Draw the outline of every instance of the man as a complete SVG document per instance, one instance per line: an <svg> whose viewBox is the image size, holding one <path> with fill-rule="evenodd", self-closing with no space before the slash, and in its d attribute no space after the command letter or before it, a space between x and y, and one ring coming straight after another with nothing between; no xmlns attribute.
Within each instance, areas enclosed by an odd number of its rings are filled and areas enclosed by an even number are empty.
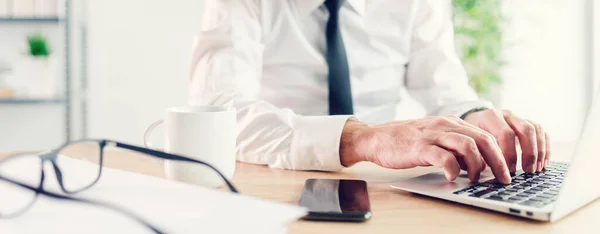
<svg viewBox="0 0 600 234"><path fill-rule="evenodd" d="M449 0L212 0L206 2L200 35L194 50L190 87L190 103L230 106L237 109L238 119L237 160L288 169L335 171L362 161L369 161L386 168L401 169L419 166L435 166L443 169L448 180L454 180L463 168L472 181L477 181L482 170L489 166L499 182L510 183L510 172L516 172L517 154L516 147L521 147L523 170L530 173L542 170L551 158L548 136L539 125L519 117L508 111L495 110L488 102L480 100L469 85L465 72L455 52ZM398 113L409 111L398 107L411 100L417 100L431 117L412 120L397 120Z"/></svg>

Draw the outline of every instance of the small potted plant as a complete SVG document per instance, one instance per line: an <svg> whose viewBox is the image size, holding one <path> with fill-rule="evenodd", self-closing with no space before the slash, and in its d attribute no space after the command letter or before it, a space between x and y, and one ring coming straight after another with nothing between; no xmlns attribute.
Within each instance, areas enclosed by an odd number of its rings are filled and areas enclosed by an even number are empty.
<svg viewBox="0 0 600 234"><path fill-rule="evenodd" d="M26 94L28 97L43 98L50 98L55 96L56 90L56 86L55 84L57 68L52 55L47 38L39 33L28 35L27 40L28 51L18 71L19 75L19 79L22 79L26 85Z"/></svg>

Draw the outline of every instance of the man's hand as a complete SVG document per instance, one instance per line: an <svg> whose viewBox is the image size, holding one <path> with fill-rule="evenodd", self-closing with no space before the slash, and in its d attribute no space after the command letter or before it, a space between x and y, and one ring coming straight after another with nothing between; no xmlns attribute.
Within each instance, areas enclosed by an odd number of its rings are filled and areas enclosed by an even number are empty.
<svg viewBox="0 0 600 234"><path fill-rule="evenodd" d="M481 173L488 164L497 180L502 183L510 183L511 179L508 167L495 137L491 134L455 116L433 117L417 120L399 121L381 125L368 126L357 121L347 121L342 134L340 146L340 159L343 165L348 166L361 161L369 161L384 167L394 169L403 169L421 166L436 166L444 169L446 178L452 181L459 175L461 168L468 172L468 176L471 181L478 181Z"/></svg>
<svg viewBox="0 0 600 234"><path fill-rule="evenodd" d="M469 114L464 121L455 116L439 117L433 117L417 120L399 121L386 124L369 126L359 122L350 120L346 124L342 134L340 146L340 159L343 165L348 166L361 161L370 161L384 167L394 169L402 169L420 166L436 166L444 169L446 177L450 180L454 180L458 175L461 169L466 170L471 181L478 181L481 172L488 164L499 183L510 183L511 178L509 172L516 172L517 155L516 150L518 139L523 153L523 170L530 173L542 170L547 164L550 158L550 146L548 136L539 125L520 118L507 111L485 110Z"/></svg>
<svg viewBox="0 0 600 234"><path fill-rule="evenodd" d="M517 138L522 152L522 169L526 172L531 173L538 172L547 166L550 158L550 143L548 135L539 124L520 118L509 111L488 110L476 112L470 114L465 117L465 121L470 123L494 135L497 140L504 155L504 157L511 172L515 172L517 160L516 143Z"/></svg>

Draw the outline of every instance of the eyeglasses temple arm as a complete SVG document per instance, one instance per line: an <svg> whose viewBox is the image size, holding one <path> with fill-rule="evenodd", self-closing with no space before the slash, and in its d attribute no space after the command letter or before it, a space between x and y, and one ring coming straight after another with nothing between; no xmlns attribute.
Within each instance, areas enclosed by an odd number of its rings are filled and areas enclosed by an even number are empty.
<svg viewBox="0 0 600 234"><path fill-rule="evenodd" d="M154 156L158 158L169 160L181 161L190 162L201 164L206 166L218 173L220 177L224 180L230 190L235 193L239 193L238 191L222 173L210 164L197 160L189 158L171 154L146 148L136 146L118 142L113 142L117 145L115 146L134 151L140 152Z"/></svg>

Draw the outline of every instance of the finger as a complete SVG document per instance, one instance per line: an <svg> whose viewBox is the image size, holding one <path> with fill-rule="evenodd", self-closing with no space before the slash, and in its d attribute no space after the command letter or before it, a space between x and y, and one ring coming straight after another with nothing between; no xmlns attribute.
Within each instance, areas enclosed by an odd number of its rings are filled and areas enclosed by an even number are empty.
<svg viewBox="0 0 600 234"><path fill-rule="evenodd" d="M544 168L546 168L551 158L551 143L549 135L546 131L544 134L545 135L546 149L546 157L545 161Z"/></svg>
<svg viewBox="0 0 600 234"><path fill-rule="evenodd" d="M501 121L505 123L497 130L494 130L493 134L497 139L501 150L508 166L510 173L516 173L517 169L517 165L518 157L516 147L516 134L508 124L503 120Z"/></svg>
<svg viewBox="0 0 600 234"><path fill-rule="evenodd" d="M536 166L538 152L537 145L536 131L534 126L530 123L520 118L513 115L509 112L505 112L504 118L513 130L519 140L520 145L522 152L522 167L525 172L530 173L535 173L537 169L537 164Z"/></svg>
<svg viewBox="0 0 600 234"><path fill-rule="evenodd" d="M487 132L481 128L463 120L458 117L454 115L450 115L448 116L447 116L452 124L445 126L449 126L451 127L455 125L456 124L469 128L474 131L478 132L485 135L489 135L490 137L494 137L488 132ZM481 171L483 172L486 168L487 170L487 165L482 155L481 162L482 166Z"/></svg>
<svg viewBox="0 0 600 234"><path fill-rule="evenodd" d="M499 111L494 111L495 117L490 119L490 124L487 130L494 135L498 142L499 146L501 150L511 173L516 173L516 166L518 158L517 154L516 145L516 134L509 125L506 121L503 116L503 112Z"/></svg>
<svg viewBox="0 0 600 234"><path fill-rule="evenodd" d="M481 154L486 163L490 166L492 172L499 182L506 184L509 184L511 181L510 173L503 155L497 143L495 138L491 134L484 131L476 127L468 127L463 124L458 124L455 126L448 130L454 132L468 136L473 139L474 139Z"/></svg>
<svg viewBox="0 0 600 234"><path fill-rule="evenodd" d="M479 180L480 176L483 166L483 162L482 157L477 147L475 140L467 136L456 133L445 133L438 137L435 143L438 146L449 151L452 151L456 153L455 157L460 157L465 164L469 179L473 182L477 182Z"/></svg>
<svg viewBox="0 0 600 234"><path fill-rule="evenodd" d="M501 111L494 110L487 121L487 124L484 126L476 126L464 121L463 122L479 129L479 127L485 131L491 133L496 139L501 150L509 170L512 173L516 173L516 166L518 158L517 154L516 145L516 135L515 133L505 120Z"/></svg>
<svg viewBox="0 0 600 234"><path fill-rule="evenodd" d="M537 157L537 161L536 168L538 172L542 171L542 170L545 166L546 148L546 144L545 133L541 126L529 120L526 120L535 127L536 133L536 139L538 152Z"/></svg>
<svg viewBox="0 0 600 234"><path fill-rule="evenodd" d="M439 168L443 168L446 177L449 181L453 181L457 178L460 173L460 167L454 155L450 152L446 150L436 146L431 146L426 152L424 156L424 160L431 165Z"/></svg>
<svg viewBox="0 0 600 234"><path fill-rule="evenodd" d="M457 157L457 160L460 166L461 170L463 170L467 171L467 166L462 157ZM481 166L481 172L485 171L487 169L487 165L482 157L481 159L480 159L482 163Z"/></svg>

